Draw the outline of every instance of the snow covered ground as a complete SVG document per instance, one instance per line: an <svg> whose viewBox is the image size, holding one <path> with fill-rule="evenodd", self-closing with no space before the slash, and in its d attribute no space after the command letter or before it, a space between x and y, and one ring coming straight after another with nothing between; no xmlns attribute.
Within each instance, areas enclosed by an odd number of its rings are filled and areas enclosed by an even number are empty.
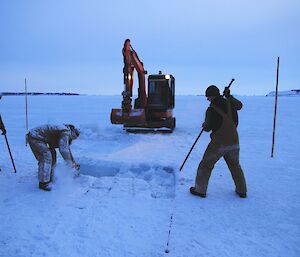
<svg viewBox="0 0 300 257"><path fill-rule="evenodd" d="M53 192L45 192L38 189L37 172L37 163L29 147L25 147L25 98L18 96L2 97L0 109L18 172L14 175L3 135L0 139L0 165L2 169L0 173L0 257L54 256L91 257L102 256L145 257L174 256L178 257L209 256L300 256L300 157L299 153L300 97L279 97L275 152L275 157L270 159L273 120L274 98L266 97L239 97L245 103L240 115L239 131L241 146L241 164L244 170L248 186L248 198L242 199L235 195L234 186L225 162L221 160L213 171L208 190L208 197L204 199L190 195L189 188L194 182L196 169L209 140L209 134L203 134L182 171L178 170L199 132L208 102L202 96L177 96L175 114L177 121L177 127L173 134L129 134L123 131L121 126L111 125L109 118L111 108L119 108L122 96L29 96L29 128L46 123L73 123L79 126L82 132L80 138L73 143L72 150L75 158L81 165L81 176L75 179L59 156Z"/></svg>
<svg viewBox="0 0 300 257"><path fill-rule="evenodd" d="M295 89L293 90L283 91L279 91L278 94L278 96L300 96L300 89ZM277 94L276 93L275 91L272 91L265 96L269 96L273 97Z"/></svg>

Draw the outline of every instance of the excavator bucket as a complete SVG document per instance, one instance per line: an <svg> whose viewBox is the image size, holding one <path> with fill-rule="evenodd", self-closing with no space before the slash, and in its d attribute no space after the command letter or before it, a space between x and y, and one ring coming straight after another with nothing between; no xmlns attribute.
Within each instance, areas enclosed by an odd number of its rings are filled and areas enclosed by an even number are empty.
<svg viewBox="0 0 300 257"><path fill-rule="evenodd" d="M135 124L133 125L145 124L146 120L145 110L143 109L133 109L129 112L123 112L123 110L121 109L112 109L111 114L111 123L114 124Z"/></svg>

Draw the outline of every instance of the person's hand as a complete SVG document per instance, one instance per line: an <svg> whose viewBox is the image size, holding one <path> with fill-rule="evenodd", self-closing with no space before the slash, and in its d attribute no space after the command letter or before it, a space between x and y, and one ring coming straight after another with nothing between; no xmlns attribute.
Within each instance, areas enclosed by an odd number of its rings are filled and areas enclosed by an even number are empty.
<svg viewBox="0 0 300 257"><path fill-rule="evenodd" d="M224 87L226 88L224 89L223 94L226 98L230 97L230 89L228 87Z"/></svg>
<svg viewBox="0 0 300 257"><path fill-rule="evenodd" d="M205 128L207 124L205 123L207 122L203 122L202 124L202 128Z"/></svg>
<svg viewBox="0 0 300 257"><path fill-rule="evenodd" d="M80 169L80 165L78 163L74 162L72 164L72 168L77 169L75 170L79 170Z"/></svg>
<svg viewBox="0 0 300 257"><path fill-rule="evenodd" d="M1 128L2 132L2 135L6 135L6 129L5 128Z"/></svg>
<svg viewBox="0 0 300 257"><path fill-rule="evenodd" d="M74 161L73 160L72 167L74 170L74 174L73 172L74 178L81 176L80 175L80 165Z"/></svg>

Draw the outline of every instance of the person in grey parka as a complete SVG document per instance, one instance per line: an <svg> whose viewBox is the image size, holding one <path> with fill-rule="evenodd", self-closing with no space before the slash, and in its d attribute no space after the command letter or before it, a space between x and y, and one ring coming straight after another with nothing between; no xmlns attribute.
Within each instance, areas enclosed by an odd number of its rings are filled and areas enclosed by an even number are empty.
<svg viewBox="0 0 300 257"><path fill-rule="evenodd" d="M55 148L58 148L63 158L67 163L71 167L79 171L79 164L76 163L71 152L70 147L71 142L79 136L79 131L74 125L68 124L63 125L46 125L40 126L30 130L27 136L27 140L35 157L38 161L38 170L39 188L43 190L50 191L51 187L50 182L52 182L53 171L56 160L56 152Z"/></svg>

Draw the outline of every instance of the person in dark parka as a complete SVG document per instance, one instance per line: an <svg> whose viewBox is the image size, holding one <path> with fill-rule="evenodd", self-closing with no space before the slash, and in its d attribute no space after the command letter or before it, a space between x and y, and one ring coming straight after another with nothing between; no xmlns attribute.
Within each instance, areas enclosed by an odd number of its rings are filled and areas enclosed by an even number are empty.
<svg viewBox="0 0 300 257"><path fill-rule="evenodd" d="M2 119L1 114L0 116L0 130L2 131L2 135L5 135L6 134L6 130L3 122Z"/></svg>
<svg viewBox="0 0 300 257"><path fill-rule="evenodd" d="M2 120L1 113L0 116L0 130L2 131L2 135L6 135L6 131L5 126ZM2 97L2 96L1 92L0 95L0 101ZM1 167L0 170L1 172Z"/></svg>
<svg viewBox="0 0 300 257"><path fill-rule="evenodd" d="M0 115L0 130L2 131L2 135L5 135L6 134L6 130L4 124L2 120L1 113ZM0 93L0 101L2 98L2 93Z"/></svg>
<svg viewBox="0 0 300 257"><path fill-rule="evenodd" d="M239 144L239 139L237 130L238 122L238 116L237 111L242 108L242 103L231 95L229 88L225 88L224 93L225 98L220 95L219 89L216 86L212 85L207 88L206 93L207 100L211 102L206 112L205 122L202 124L203 130L207 132L211 131L211 140L198 167L197 174L195 182L195 186L190 188L190 192L195 195L202 197L206 197L207 188L210 176L216 162L222 157L224 158L230 171L235 184L235 191L240 197L245 198L247 195L247 189L244 174L239 162L239 153L240 149Z"/></svg>

